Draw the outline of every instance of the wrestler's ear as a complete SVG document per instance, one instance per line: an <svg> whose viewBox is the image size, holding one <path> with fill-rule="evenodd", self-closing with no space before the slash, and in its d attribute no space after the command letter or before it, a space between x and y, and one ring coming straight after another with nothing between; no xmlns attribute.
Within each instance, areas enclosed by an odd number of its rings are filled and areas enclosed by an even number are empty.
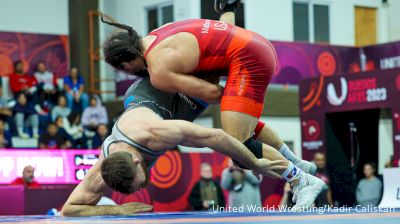
<svg viewBox="0 0 400 224"><path fill-rule="evenodd" d="M133 160L135 165L141 164L139 163L141 162L139 158L136 158Z"/></svg>
<svg viewBox="0 0 400 224"><path fill-rule="evenodd" d="M121 65L121 66L124 70L128 70L128 71L132 70L132 65L130 63L126 62L122 62Z"/></svg>

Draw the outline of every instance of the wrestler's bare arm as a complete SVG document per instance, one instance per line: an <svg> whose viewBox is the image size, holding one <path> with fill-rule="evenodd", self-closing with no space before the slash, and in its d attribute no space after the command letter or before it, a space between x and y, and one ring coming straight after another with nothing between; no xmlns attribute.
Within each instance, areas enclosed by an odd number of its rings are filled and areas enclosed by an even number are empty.
<svg viewBox="0 0 400 224"><path fill-rule="evenodd" d="M153 55L152 57L153 61L151 66L149 66L150 79L153 86L163 91L175 93L176 92L181 92L191 97L198 98L211 103L215 102L219 102L222 96L222 88L219 86L196 77L191 75L184 74L175 71L183 70L181 68L177 68L177 63L171 60L174 58L179 58L174 52L170 55L166 54L161 55Z"/></svg>
<svg viewBox="0 0 400 224"><path fill-rule="evenodd" d="M229 135L221 129L206 128L187 121L179 120L166 120L155 123L149 130L156 140L155 142L163 142L169 145L180 145L196 147L207 147L233 158L245 166L262 174L271 176L271 170L281 170L286 168L282 165L284 161L271 161L264 159L257 159L241 142Z"/></svg>
<svg viewBox="0 0 400 224"><path fill-rule="evenodd" d="M96 205L103 195L106 186L101 176L100 171L100 164L96 163L89 171L85 176L84 180L76 187L64 205L61 212L63 216L87 216L110 215L129 215L140 212L151 211L153 207L140 203L130 203L122 205L116 206L109 205L107 206L96 206Z"/></svg>

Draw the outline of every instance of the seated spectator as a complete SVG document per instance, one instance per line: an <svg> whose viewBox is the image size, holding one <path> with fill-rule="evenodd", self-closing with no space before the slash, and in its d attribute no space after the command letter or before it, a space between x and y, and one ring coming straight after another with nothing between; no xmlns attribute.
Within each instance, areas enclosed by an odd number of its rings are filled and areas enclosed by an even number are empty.
<svg viewBox="0 0 400 224"><path fill-rule="evenodd" d="M289 183L285 183L283 193L283 195L280 202L280 206L286 206L290 208L294 206L294 203L292 201L293 196L293 192L292 188Z"/></svg>
<svg viewBox="0 0 400 224"><path fill-rule="evenodd" d="M64 118L63 123L64 128L67 133L73 139L71 139L73 147L74 148L85 148L86 146L85 137L83 133L84 131L82 126L80 122L81 118L80 114L76 112L71 112L68 118Z"/></svg>
<svg viewBox="0 0 400 224"><path fill-rule="evenodd" d="M52 109L51 114L52 121L56 121L55 120L58 116L65 117L69 117L67 116L71 113L71 109L68 107L67 106L67 101L65 96L63 95L58 96L57 105Z"/></svg>
<svg viewBox="0 0 400 224"><path fill-rule="evenodd" d="M55 78L53 73L47 70L44 62L39 62L37 65L36 73L35 71L34 76L35 77L38 83L37 85L38 89L38 94L40 97L41 102L42 106L45 102L49 101L54 104L56 102L57 98L57 87Z"/></svg>
<svg viewBox="0 0 400 224"><path fill-rule="evenodd" d="M38 139L39 135L38 133L39 129L39 119L38 115L33 107L32 103L28 103L26 95L23 93L19 93L17 96L17 100L16 104L13 109L14 113L14 118L18 134L19 137L24 138L29 138L29 135L24 132L24 128L32 128L33 137Z"/></svg>
<svg viewBox="0 0 400 224"><path fill-rule="evenodd" d="M9 120L12 115L12 111L11 104L8 99L4 98L3 95L3 90L1 86L0 87L0 120L4 121L5 122L9 121Z"/></svg>
<svg viewBox="0 0 400 224"><path fill-rule="evenodd" d="M375 176L376 170L376 166L375 164L371 162L372 163L366 163L364 166L364 172L365 178L361 179L358 184L357 186L356 193L356 199L358 203L358 205L365 206L372 206L376 207L379 203L381 198L382 190L382 182Z"/></svg>
<svg viewBox="0 0 400 224"><path fill-rule="evenodd" d="M39 147L42 149L65 149L67 146L66 142L64 140L61 136L57 135L58 129L57 125L54 123L49 123L47 127L47 132L41 135L39 139Z"/></svg>
<svg viewBox="0 0 400 224"><path fill-rule="evenodd" d="M32 76L28 75L24 73L23 63L22 61L18 61L14 63L14 73L10 75L10 86L12 93L13 91L14 96L18 94L16 93L22 92L26 94L34 94L36 91L37 80Z"/></svg>
<svg viewBox="0 0 400 224"><path fill-rule="evenodd" d="M4 125L4 121L0 119L0 149L7 148L9 148L11 145L11 135L5 130Z"/></svg>
<svg viewBox="0 0 400 224"><path fill-rule="evenodd" d="M82 76L78 74L78 70L76 67L72 68L69 75L65 77L64 78L64 90L65 90L68 103L68 107L72 110L74 110L74 103L78 103L81 107L80 110L75 109L75 111L81 111L87 108L89 103L88 95L84 92L84 80Z"/></svg>
<svg viewBox="0 0 400 224"><path fill-rule="evenodd" d="M221 188L219 184L211 178L213 175L211 166L207 163L202 163L200 169L200 174L201 178L194 186L191 191L189 198L189 203L193 208L194 210L199 211L211 211L216 210L220 207L225 207L225 201L223 193Z"/></svg>
<svg viewBox="0 0 400 224"><path fill-rule="evenodd" d="M250 212L250 209L256 207L262 207L261 201L260 188L259 190L260 181L257 177L253 175L252 171L248 170L245 170L233 165L232 159L230 161L228 167L223 170L221 178L221 185L224 189L229 191L229 197L228 206L239 208L244 206L245 211Z"/></svg>
<svg viewBox="0 0 400 224"><path fill-rule="evenodd" d="M390 168L394 167L394 158L392 154L389 158L390 159L386 161L385 164L385 168Z"/></svg>
<svg viewBox="0 0 400 224"><path fill-rule="evenodd" d="M11 182L11 185L23 185L27 187L40 187L40 184L36 181L34 179L34 171L35 171L33 167L28 165L29 166L24 167L22 174L22 177L17 178Z"/></svg>
<svg viewBox="0 0 400 224"><path fill-rule="evenodd" d="M22 61L18 61L14 63L14 74L10 74L10 88L16 98L19 93L24 93L28 99L30 104L34 105L34 108L38 114L47 115L46 111L42 109L38 103L37 94L37 81L34 76L31 76L24 73L23 63Z"/></svg>
<svg viewBox="0 0 400 224"><path fill-rule="evenodd" d="M103 124L99 124L96 131L96 134L93 138L92 143L92 148L95 149L100 149L102 145L102 144L109 134L109 131L107 125Z"/></svg>
<svg viewBox="0 0 400 224"><path fill-rule="evenodd" d="M81 122L84 128L90 130L90 131L94 131L96 130L98 125L101 124L108 124L108 116L106 108L102 105L100 99L99 100L97 96L92 96L90 99L90 106L86 108L83 112Z"/></svg>
<svg viewBox="0 0 400 224"><path fill-rule="evenodd" d="M67 148L71 148L72 146L72 138L66 131L64 127L64 117L60 116L58 116L54 121L58 129L57 134L58 136L62 137L66 145L65 147Z"/></svg>
<svg viewBox="0 0 400 224"><path fill-rule="evenodd" d="M332 192L330 186L330 177L328 171L326 167L326 158L325 154L318 152L314 154L314 162L317 167L317 172L316 170L315 176L319 178L325 182L326 184L324 188L318 196L315 201L315 205L318 207L322 207L326 206L333 205Z"/></svg>

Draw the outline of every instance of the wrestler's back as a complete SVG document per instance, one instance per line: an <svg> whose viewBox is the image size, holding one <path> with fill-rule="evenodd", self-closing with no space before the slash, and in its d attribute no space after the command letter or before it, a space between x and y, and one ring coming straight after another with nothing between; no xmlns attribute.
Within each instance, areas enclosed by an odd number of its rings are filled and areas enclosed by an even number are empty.
<svg viewBox="0 0 400 224"><path fill-rule="evenodd" d="M242 29L218 21L197 19L195 20L189 20L173 23L152 31L148 36L144 38L145 56L150 67L158 65L156 63L152 64L152 61L157 61L161 58L167 60L170 66L176 68L175 71L184 74L188 74L202 72L216 72L228 68L230 57L236 52L233 49L227 50L233 38L235 29Z"/></svg>

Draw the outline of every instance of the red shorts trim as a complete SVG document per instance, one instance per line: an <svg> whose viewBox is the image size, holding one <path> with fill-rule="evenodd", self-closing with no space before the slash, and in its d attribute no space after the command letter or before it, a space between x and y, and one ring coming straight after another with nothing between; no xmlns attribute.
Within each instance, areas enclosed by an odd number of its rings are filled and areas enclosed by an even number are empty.
<svg viewBox="0 0 400 224"><path fill-rule="evenodd" d="M258 102L255 100L240 96L223 96L221 102L221 111L232 111L244 113L258 118L261 116L263 109L263 103Z"/></svg>

